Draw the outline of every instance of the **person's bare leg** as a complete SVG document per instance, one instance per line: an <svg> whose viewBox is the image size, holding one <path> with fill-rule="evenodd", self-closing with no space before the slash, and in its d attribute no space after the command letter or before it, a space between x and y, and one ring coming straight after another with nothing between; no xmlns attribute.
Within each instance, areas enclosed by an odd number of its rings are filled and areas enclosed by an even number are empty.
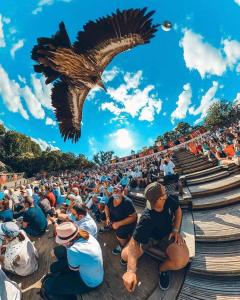
<svg viewBox="0 0 240 300"><path fill-rule="evenodd" d="M175 243L171 243L166 250L167 258L159 267L159 271L162 272L173 270L179 270L185 267L187 264L189 260L189 252L187 247L186 244L180 245L179 245Z"/></svg>

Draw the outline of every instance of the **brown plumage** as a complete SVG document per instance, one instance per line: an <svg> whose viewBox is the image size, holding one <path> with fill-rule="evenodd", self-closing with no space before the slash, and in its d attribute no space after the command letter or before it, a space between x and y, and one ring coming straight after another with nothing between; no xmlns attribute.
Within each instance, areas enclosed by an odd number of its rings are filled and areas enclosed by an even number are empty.
<svg viewBox="0 0 240 300"><path fill-rule="evenodd" d="M35 71L46 75L46 83L54 82L54 86L52 90L52 104L55 109L56 117L59 124L60 131L65 140L70 138L74 143L81 137L81 125L83 104L90 90L98 85L100 87L107 91L101 78L103 71L116 55L139 45L149 43L154 34L157 30L158 25L153 25L151 17L154 13L154 10L146 14L146 8L142 9L132 9L121 11L118 10L110 16L98 19L96 22L91 21L84 26L84 30L79 32L77 36L77 40L72 46L63 22L60 23L58 32L50 38L38 38L38 44L32 49L32 57L38 64L34 66Z"/></svg>

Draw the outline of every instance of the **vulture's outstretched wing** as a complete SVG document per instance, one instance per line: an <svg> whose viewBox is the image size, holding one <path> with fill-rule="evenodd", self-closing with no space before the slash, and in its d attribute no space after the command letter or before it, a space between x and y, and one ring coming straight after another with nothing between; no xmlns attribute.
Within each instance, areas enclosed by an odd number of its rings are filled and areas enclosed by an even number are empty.
<svg viewBox="0 0 240 300"><path fill-rule="evenodd" d="M38 44L33 47L32 52L32 59L38 62L38 64L34 66L34 70L39 73L43 73L47 79L46 80L46 84L47 84L55 80L60 77L61 74L54 70L50 67L43 64L41 60L45 59L44 51L48 51L49 50L53 51L60 47L65 48L71 48L71 43L67 32L65 26L63 22L62 21L59 25L59 31L56 32L53 36L49 38L43 37L37 39Z"/></svg>
<svg viewBox="0 0 240 300"><path fill-rule="evenodd" d="M89 52L94 58L100 70L103 71L105 68L117 54L139 45L149 43L154 34L157 30L158 25L153 25L151 17L154 13L153 11L146 13L147 8L142 9L131 9L122 11L116 10L118 11L110 16L98 19L96 22L91 21L84 26L84 31L80 31L78 34L77 39L73 46L77 54Z"/></svg>
<svg viewBox="0 0 240 300"><path fill-rule="evenodd" d="M84 86L72 86L65 82L59 81L54 84L52 91L52 104L55 109L56 117L59 124L59 128L62 136L63 136L65 142L67 138L68 139L72 139L73 142L77 142L81 135L81 129L82 113L84 101L86 97L90 90L90 89Z"/></svg>

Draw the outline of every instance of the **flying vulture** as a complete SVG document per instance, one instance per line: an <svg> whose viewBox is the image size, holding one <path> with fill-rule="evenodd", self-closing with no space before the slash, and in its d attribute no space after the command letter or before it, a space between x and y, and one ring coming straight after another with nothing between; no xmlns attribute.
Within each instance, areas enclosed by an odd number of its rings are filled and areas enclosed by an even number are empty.
<svg viewBox="0 0 240 300"><path fill-rule="evenodd" d="M83 31L78 32L76 42L72 44L62 21L59 25L59 30L56 34L49 38L37 38L37 45L33 46L32 55L32 59L39 63L34 66L34 70L45 75L46 79L46 84L53 82L52 95L51 94L52 102L61 133L65 141L70 138L73 142L77 142L81 135L81 127L82 113L84 101L91 89L98 86L106 90L101 77L103 72L107 66L117 54L130 49L136 46L145 44L150 42L157 30L158 25L153 25L151 18L155 11L147 12L147 8L142 9L131 9L120 11L118 10L111 15L99 19L94 22L90 21L83 27Z"/></svg>

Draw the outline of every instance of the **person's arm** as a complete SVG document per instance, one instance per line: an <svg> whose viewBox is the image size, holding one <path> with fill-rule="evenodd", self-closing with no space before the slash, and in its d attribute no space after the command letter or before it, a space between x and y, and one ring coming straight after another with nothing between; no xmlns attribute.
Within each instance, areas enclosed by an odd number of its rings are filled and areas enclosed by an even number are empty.
<svg viewBox="0 0 240 300"><path fill-rule="evenodd" d="M172 231L169 236L169 241L172 238L174 238L174 242L178 244L178 245L182 245L185 242L180 233L180 230L182 218L182 211L180 205L175 212L175 216L174 223L172 230Z"/></svg>
<svg viewBox="0 0 240 300"><path fill-rule="evenodd" d="M131 238L131 239L128 246L128 259L127 270L123 275L122 277L124 285L129 292L133 292L135 290L137 283L137 274L136 276L138 258L142 255L142 252L140 244L133 238Z"/></svg>
<svg viewBox="0 0 240 300"><path fill-rule="evenodd" d="M109 209L107 205L105 205L105 209L104 209L106 217L106 224L107 226L110 225L110 213Z"/></svg>
<svg viewBox="0 0 240 300"><path fill-rule="evenodd" d="M3 265L4 263L4 255L0 255L0 265Z"/></svg>
<svg viewBox="0 0 240 300"><path fill-rule="evenodd" d="M134 223L135 221L136 223L137 218L137 214L135 213L122 220L117 222L114 222L112 225L113 229L117 229L122 226Z"/></svg>

